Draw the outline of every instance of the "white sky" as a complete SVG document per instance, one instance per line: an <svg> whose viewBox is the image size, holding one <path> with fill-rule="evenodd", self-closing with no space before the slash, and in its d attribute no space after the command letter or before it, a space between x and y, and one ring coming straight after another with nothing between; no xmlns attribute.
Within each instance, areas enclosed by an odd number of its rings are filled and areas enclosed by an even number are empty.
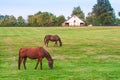
<svg viewBox="0 0 120 80"><path fill-rule="evenodd" d="M26 20L28 15L32 15L38 12L39 11L45 12L44 11L50 12L57 16L62 15L64 15L66 18L71 15L72 11L74 7L80 6L80 7L87 17L88 12L91 12L94 5L96 4L97 0L0 0L0 14L3 15L14 15L15 17L22 16L23 16ZM111 4L115 11L117 17L118 17L118 13L120 10L120 4L119 0L109 0Z"/></svg>

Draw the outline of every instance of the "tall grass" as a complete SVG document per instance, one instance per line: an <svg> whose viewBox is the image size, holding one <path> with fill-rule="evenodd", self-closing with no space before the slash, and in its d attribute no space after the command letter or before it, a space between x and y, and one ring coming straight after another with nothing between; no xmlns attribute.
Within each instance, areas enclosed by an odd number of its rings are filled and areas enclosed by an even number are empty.
<svg viewBox="0 0 120 80"><path fill-rule="evenodd" d="M3 28L5 27L0 27L0 80L120 80L120 32L120 28L118 27L81 27L83 28L77 27L50 27L46 28L32 27L31 28L25 27L22 28L18 27L11 27ZM43 70L39 70L41 69L39 68L36 70L34 70L37 61L33 60L27 59L27 70L24 70L23 65L22 63L21 68L21 70L18 70L17 67L18 53L20 48L23 47L37 47L42 45L45 49L49 51L51 55L54 60L54 69L52 70L49 69L46 59L43 59ZM61 47L53 47L54 43L52 42L49 43L49 47L45 47L43 42L44 36L47 34L56 34L60 36L64 45Z"/></svg>

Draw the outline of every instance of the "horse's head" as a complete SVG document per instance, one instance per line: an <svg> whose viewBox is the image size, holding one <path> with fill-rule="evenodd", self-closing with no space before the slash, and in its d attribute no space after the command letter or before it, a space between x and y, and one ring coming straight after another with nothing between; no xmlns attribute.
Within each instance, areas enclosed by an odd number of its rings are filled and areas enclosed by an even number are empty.
<svg viewBox="0 0 120 80"><path fill-rule="evenodd" d="M53 69L53 60L49 60L51 61L48 61L48 66L49 64L50 69Z"/></svg>
<svg viewBox="0 0 120 80"><path fill-rule="evenodd" d="M62 42L60 38L59 39L60 46L62 46Z"/></svg>
<svg viewBox="0 0 120 80"><path fill-rule="evenodd" d="M62 42L61 41L60 46L62 46Z"/></svg>

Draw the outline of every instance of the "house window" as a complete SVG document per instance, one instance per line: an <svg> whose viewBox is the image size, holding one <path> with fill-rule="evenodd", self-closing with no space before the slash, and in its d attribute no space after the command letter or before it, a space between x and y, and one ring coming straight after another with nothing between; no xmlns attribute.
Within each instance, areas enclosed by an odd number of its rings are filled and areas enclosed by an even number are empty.
<svg viewBox="0 0 120 80"><path fill-rule="evenodd" d="M74 23L76 23L76 20L74 20Z"/></svg>

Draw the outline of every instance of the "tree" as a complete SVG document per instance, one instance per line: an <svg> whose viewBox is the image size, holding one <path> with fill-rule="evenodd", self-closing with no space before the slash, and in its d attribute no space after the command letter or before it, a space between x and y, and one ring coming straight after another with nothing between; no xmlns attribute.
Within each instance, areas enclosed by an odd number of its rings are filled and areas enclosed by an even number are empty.
<svg viewBox="0 0 120 80"><path fill-rule="evenodd" d="M71 16L75 15L81 19L84 20L85 15L84 14L79 5L78 7L74 7L73 11L72 12Z"/></svg>
<svg viewBox="0 0 120 80"><path fill-rule="evenodd" d="M1 27L3 22L5 17L2 15L0 15L0 25Z"/></svg>
<svg viewBox="0 0 120 80"><path fill-rule="evenodd" d="M115 22L115 14L113 8L112 8L110 3L109 0L97 0L97 4L94 5L92 13L95 20L97 20L96 23L97 21L97 25L113 25Z"/></svg>
<svg viewBox="0 0 120 80"><path fill-rule="evenodd" d="M120 19L118 18L116 18L116 25L119 25L120 27Z"/></svg>
<svg viewBox="0 0 120 80"><path fill-rule="evenodd" d="M3 16L2 14L0 17L0 25L3 26L15 26L17 22L16 18L12 15L11 16L7 15Z"/></svg>
<svg viewBox="0 0 120 80"><path fill-rule="evenodd" d="M16 18L12 15L11 17L10 15L10 26L15 26L17 22Z"/></svg>
<svg viewBox="0 0 120 80"><path fill-rule="evenodd" d="M22 16L19 16L17 20L17 25L20 26L24 26L25 25L25 21Z"/></svg>
<svg viewBox="0 0 120 80"><path fill-rule="evenodd" d="M55 17L52 13L46 12L39 12L34 15L34 19L31 20L34 20L37 24L39 26L54 26L56 21L56 15Z"/></svg>
<svg viewBox="0 0 120 80"><path fill-rule="evenodd" d="M43 17L44 19L43 14L40 14L35 16L37 24L39 25L37 26L44 26L44 25L46 21L44 23Z"/></svg>
<svg viewBox="0 0 120 80"><path fill-rule="evenodd" d="M88 16L86 18L86 24L88 25L93 24L94 17L93 17L92 13L88 13Z"/></svg>
<svg viewBox="0 0 120 80"><path fill-rule="evenodd" d="M120 12L118 14L120 17Z"/></svg>
<svg viewBox="0 0 120 80"><path fill-rule="evenodd" d="M4 19L2 23L3 26L9 26L10 24L10 19L9 15L5 15Z"/></svg>
<svg viewBox="0 0 120 80"><path fill-rule="evenodd" d="M31 26L37 26L36 17L35 19L34 15L29 15L28 18L27 22L28 20L28 25Z"/></svg>
<svg viewBox="0 0 120 80"><path fill-rule="evenodd" d="M57 17L57 21L56 24L57 26L61 26L61 24L65 21L65 17L62 15L61 15Z"/></svg>

